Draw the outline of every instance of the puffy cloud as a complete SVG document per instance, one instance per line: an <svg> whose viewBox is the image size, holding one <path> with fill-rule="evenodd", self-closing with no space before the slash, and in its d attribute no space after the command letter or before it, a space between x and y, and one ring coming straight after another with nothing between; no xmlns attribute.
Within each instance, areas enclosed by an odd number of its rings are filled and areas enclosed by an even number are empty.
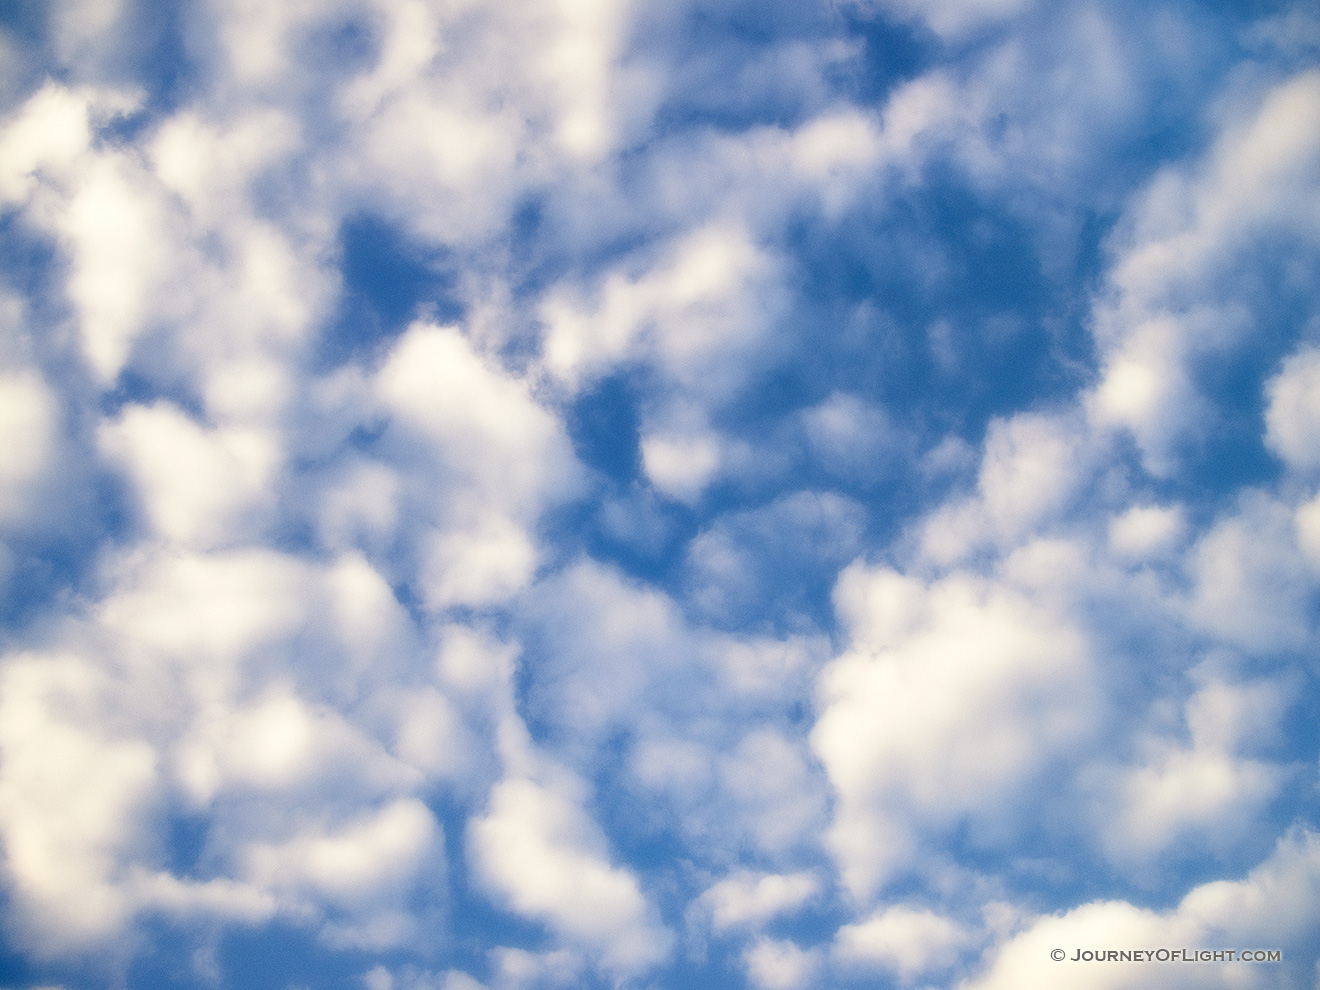
<svg viewBox="0 0 1320 990"><path fill-rule="evenodd" d="M364 973L363 982L366 990L485 990L485 986L463 971L454 969L443 972L433 972L421 970L414 966L405 966L396 971L392 971L381 964Z"/></svg>
<svg viewBox="0 0 1320 990"><path fill-rule="evenodd" d="M893 971L906 982L923 973L948 969L973 941L972 935L958 923L931 911L902 904L878 910L863 921L842 926L837 933L832 948L832 959L846 967L881 968Z"/></svg>
<svg viewBox="0 0 1320 990"><path fill-rule="evenodd" d="M1189 620L1197 627L1256 654L1302 648L1311 638L1313 626L1310 603L1315 592L1315 579L1298 550L1292 515L1287 507L1258 492L1244 493L1239 510L1221 518L1191 549L1189 567L1194 583L1187 609Z"/></svg>
<svg viewBox="0 0 1320 990"><path fill-rule="evenodd" d="M249 707L203 711L197 717L188 736L180 742L176 756L179 779L193 800L206 805L222 789L249 788L292 795L318 781L333 778L337 787L345 787L353 777L361 775L363 790L391 790L414 783L416 778L391 761L376 742L365 738L333 711L314 709L284 686L275 686Z"/></svg>
<svg viewBox="0 0 1320 990"><path fill-rule="evenodd" d="M1109 544L1113 551L1122 556L1140 560L1165 551L1182 536L1186 528L1184 513L1180 506L1135 505L1111 519L1109 526Z"/></svg>
<svg viewBox="0 0 1320 990"><path fill-rule="evenodd" d="M750 350L773 320L780 293L775 280L776 266L772 257L737 223L713 223L686 236L635 276L619 270L608 275L592 300L562 293L552 294L542 306L546 327L545 364L552 373L571 384L616 362L649 358L682 383L728 374L729 356Z"/></svg>
<svg viewBox="0 0 1320 990"><path fill-rule="evenodd" d="M374 386L386 408L431 445L445 466L511 511L536 509L538 498L571 481L572 455L564 429L555 416L535 401L528 383L504 372L479 354L456 328L416 323L399 339L375 378Z"/></svg>
<svg viewBox="0 0 1320 990"><path fill-rule="evenodd" d="M801 600L801 587L812 571L832 578L835 567L854 556L866 527L865 511L860 504L831 492L804 491L785 495L758 509L725 513L716 524L696 536L688 545L687 554L691 585L690 596L694 603L712 617L725 618L771 613L785 625L792 625L807 603ZM794 574L794 581L786 589L785 574Z"/></svg>
<svg viewBox="0 0 1320 990"><path fill-rule="evenodd" d="M688 502L694 502L720 469L722 460L719 439L706 431L686 434L671 433L653 434L646 437L641 442L642 465L647 477L656 489L673 498Z"/></svg>
<svg viewBox="0 0 1320 990"><path fill-rule="evenodd" d="M857 479L869 480L883 474L903 445L903 439L884 410L868 403L856 396L835 392L821 403L804 412L803 419L812 452L831 471L848 480Z"/></svg>
<svg viewBox="0 0 1320 990"><path fill-rule="evenodd" d="M201 975L231 925L300 925L375 990L491 990L685 979L698 958L675 963L662 909L765 989L865 978L1031 987L1064 972L1037 951L1101 938L1284 941L1292 983L1313 980L1313 839L1299 832L1245 882L1204 884L1164 912L1089 899L1126 870L1164 904L1306 806L1285 784L1315 762L1304 740L1268 732L1312 700L1299 668L1312 644L1320 549L1314 351L1302 323L1313 293L1317 81L1309 21L1295 10L1240 31L1226 12L1045 6L1012 0L878 0L844 6L707 4L380 0L195 5L147 31L141 3L60 0L29 20L0 26L0 193L8 336L0 356L0 562L10 610L0 671L0 822L9 951L44 979L87 950L187 952ZM611 376L627 378L642 478L587 477L574 452L576 401ZM382 256L378 284L359 285L352 231L363 219L397 236L400 263L442 258L449 285L409 288ZM1277 483L1246 448L1231 472L1181 473L1180 458L1227 420L1283 462ZM951 328L995 323L1019 327L1010 358L988 371ZM534 923L473 931L445 914L477 896ZM1025 242L1022 286L978 269L1008 229ZM467 869L448 874L442 821L466 821ZM375 291L394 293L409 326L373 312ZM844 880L837 890L819 870L822 843ZM1266 984L1280 969L1211 975ZM822 917L842 927L810 944ZM101 80L140 80L129 96ZM1100 967L1069 974L1105 986Z"/></svg>
<svg viewBox="0 0 1320 990"><path fill-rule="evenodd" d="M51 172L59 173L71 167L86 150L92 138L93 93L86 91L74 91L51 82L29 98L25 104L6 121L0 143L0 194L10 203L21 202L38 190L40 177Z"/></svg>
<svg viewBox="0 0 1320 990"><path fill-rule="evenodd" d="M791 941L781 941L762 937L757 940L744 954L744 962L750 983L761 990L797 990L810 985L817 975L821 962L819 953L814 950L805 950Z"/></svg>
<svg viewBox="0 0 1320 990"><path fill-rule="evenodd" d="M1320 352L1307 350L1290 357L1279 374L1267 384L1268 406L1266 410L1267 442L1291 467L1304 470L1320 466L1320 452L1314 439L1320 431Z"/></svg>
<svg viewBox="0 0 1320 990"><path fill-rule="evenodd" d="M158 655L196 667L199 673L220 678L226 684L232 665L251 655L256 648L275 642L295 631L303 618L310 572L298 560L265 550L244 550L212 555L166 553L124 563L115 591L96 607L100 623L121 636L131 651Z"/></svg>
<svg viewBox="0 0 1320 990"><path fill-rule="evenodd" d="M884 568L871 570L854 563L842 574L835 596L851 637L846 651L823 669L817 686L819 716L810 738L839 797L827 838L848 888L865 901L896 872L915 864L917 835L925 829L944 829L963 819L985 823L1007 816L1016 797L1044 769L1070 758L1088 738L1099 715L1087 639L1070 617L1008 585L957 573L929 584Z"/></svg>
<svg viewBox="0 0 1320 990"><path fill-rule="evenodd" d="M240 851L247 877L260 886L295 895L306 888L336 905L354 907L388 896L396 897L414 881L418 862L440 840L438 823L423 803L413 798L402 798L332 831L309 830L281 843L253 843Z"/></svg>
<svg viewBox="0 0 1320 990"><path fill-rule="evenodd" d="M1198 356L1234 352L1251 326L1252 318L1223 288L1251 257L1252 247L1266 252L1289 237L1306 250L1313 250L1313 229L1305 204L1314 202L1316 149L1320 134L1314 124L1320 100L1320 75L1306 71L1265 92L1258 105L1226 125L1210 155L1193 170L1165 169L1131 210L1117 244L1110 291L1095 317L1104 375L1092 395L1090 409L1094 420L1132 429L1151 471L1169 473L1179 444L1197 436L1207 402L1193 370ZM1270 440L1284 456L1296 456L1286 435L1298 415L1305 415L1303 358L1291 364L1295 378L1277 380L1270 416Z"/></svg>
<svg viewBox="0 0 1320 990"><path fill-rule="evenodd" d="M822 884L816 875L809 873L781 874L759 874L742 870L708 888L698 901L709 912L711 929L718 934L744 927L759 927L772 919L798 910L821 894Z"/></svg>
<svg viewBox="0 0 1320 990"><path fill-rule="evenodd" d="M1143 763L1122 772L1114 783L1118 792L1111 805L1118 813L1105 827L1106 841L1113 859L1148 864L1155 854L1168 850L1172 843L1198 840L1222 847L1236 840L1256 821L1263 804L1276 795L1288 775L1283 767L1247 754L1271 740L1290 691L1278 680L1241 684L1212 679L1189 697L1184 708L1189 745L1167 736L1154 736L1141 741Z"/></svg>
<svg viewBox="0 0 1320 990"><path fill-rule="evenodd" d="M654 920L635 876L625 868L612 865L606 857L603 838L570 792L527 779L509 778L494 786L487 812L469 824L469 840L473 863L486 883L516 911L544 921L566 937L598 954L607 968L623 973L637 972L661 961L668 953L672 937Z"/></svg>
<svg viewBox="0 0 1320 990"><path fill-rule="evenodd" d="M257 428L229 427L208 430L166 402L145 406L132 406L100 429L100 445L105 454L123 464L135 481L146 514L155 532L170 541L206 548L240 541L251 533L263 509L267 510L275 474L283 458L279 438Z"/></svg>
<svg viewBox="0 0 1320 990"><path fill-rule="evenodd" d="M377 691L373 705L397 725L398 759L375 737L373 720L325 701L366 690L387 671L362 668L385 648L411 650L389 589L359 556L319 568L271 552L250 550L210 555L158 549L139 552L109 569L111 591L79 617L48 633L55 641L42 652L9 654L0 667L0 701L8 711L0 785L0 819L18 931L36 952L59 953L122 940L143 915L258 923L280 914L319 928L322 938L339 945L397 945L417 935L411 881L435 864L435 819L411 793L447 767L415 752L437 740L434 712L450 710L435 689L401 698ZM204 821L196 864L161 868L173 855L166 826L175 819ZM323 669L312 679L294 665L299 637L309 636L319 651ZM427 699L427 739L413 725ZM313 633L309 625L333 609L333 618ZM62 769L46 778L54 759ZM375 803L380 813L360 814Z"/></svg>
<svg viewBox="0 0 1320 990"><path fill-rule="evenodd" d="M576 487L579 468L561 421L536 401L528 384L484 360L455 328L416 323L402 336L375 377L374 388L385 407L397 418L403 444L417 444L450 485L450 498L436 507L437 527L421 536L419 581L427 604L436 608L501 602L527 585L540 557L528 526L543 508L568 496ZM374 487L392 482L378 471L362 478ZM369 512L387 511L368 501L363 508ZM349 507L353 498L347 491L341 498Z"/></svg>
<svg viewBox="0 0 1320 990"><path fill-rule="evenodd" d="M132 896L121 885L119 857L122 848L139 844L160 770L160 754L147 740L106 724L107 678L92 664L73 657L30 655L10 660L0 672L0 747L3 753L3 771L0 775L0 833L4 837L6 882L12 896L9 923L27 945L41 955L58 954L112 938L134 909Z"/></svg>
<svg viewBox="0 0 1320 990"><path fill-rule="evenodd" d="M1317 840L1313 833L1298 830L1281 839L1273 854L1242 880L1215 880L1193 888L1174 908L1160 912L1119 901L1095 901L1056 915L1039 918L992 953L986 972L964 984L969 990L994 990L998 988L1045 988L1065 977L1073 985L1094 990L1130 986L1132 980L1152 980L1173 987L1307 986L1314 976L1308 953L1300 948L1314 941L1317 895ZM1071 961L1078 952L1115 949L1279 949L1284 964L1229 963L1179 964L1152 962L1090 964ZM1062 948L1066 960L1053 962L1050 952Z"/></svg>
<svg viewBox="0 0 1320 990"><path fill-rule="evenodd" d="M956 562L985 545L1010 546L1063 513L1097 457L1082 428L1071 415L1047 415L1028 413L992 422L987 433L975 496L952 502L923 520L921 537L923 550L930 559L945 565Z"/></svg>

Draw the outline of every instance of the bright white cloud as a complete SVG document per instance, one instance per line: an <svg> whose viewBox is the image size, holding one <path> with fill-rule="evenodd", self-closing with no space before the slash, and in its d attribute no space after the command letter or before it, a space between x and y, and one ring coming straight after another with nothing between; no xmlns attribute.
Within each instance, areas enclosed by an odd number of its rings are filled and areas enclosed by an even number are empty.
<svg viewBox="0 0 1320 990"><path fill-rule="evenodd" d="M6 852L5 873L12 896L9 924L29 947L46 956L111 941L134 908L130 895L117 883L121 850L138 843L160 769L160 755L145 739L111 729L107 679L93 664L70 657L29 654L7 663L0 678L0 745L3 767L0 771L0 828Z"/></svg>
<svg viewBox="0 0 1320 990"><path fill-rule="evenodd" d="M1048 951L1104 944L1281 945L1284 968L1157 970L1152 978L1263 987L1314 982L1316 839L1300 828L1243 881L1188 882L1241 867L1284 822L1306 817L1316 754L1287 728L1311 706L1320 553L1320 374L1313 326L1320 135L1314 18L1298 8L1251 25L1240 12L972 0L861 0L840 5L468 0L218 0L157 18L136 1L59 0L0 24L0 585L0 893L7 906L3 949L40 979L88 959L88 983L123 981L140 950L220 987L229 926L298 926L369 990L513 990L611 983L668 986L695 968L764 990L873 979L966 987L1115 986L1136 971L1049 962ZM1116 870L1170 909L1092 900ZM473 898L524 922L474 932Z"/></svg>
<svg viewBox="0 0 1320 990"><path fill-rule="evenodd" d="M1087 639L1066 615L1056 613L1012 587L958 573L931 584L884 569L871 570L854 563L843 572L835 598L852 636L847 650L824 669L817 688L820 713L811 740L839 797L827 839L848 887L861 899L869 898L895 871L914 865L916 835L923 829L947 827L967 815L974 821L1006 814L1033 775L1068 755L1089 738L1097 713Z"/></svg>
<svg viewBox="0 0 1320 990"><path fill-rule="evenodd" d="M1120 901L1095 901L1056 915L1039 918L993 953L986 972L964 985L970 990L995 990L1012 987L1035 990L1057 985L1060 979L1088 990L1117 990L1135 979L1153 980L1170 987L1244 987L1303 986L1314 978L1309 964L1287 965L1291 946L1299 949L1314 940L1317 899L1317 840L1312 833L1297 830L1281 840L1272 856L1241 880L1217 880L1195 887L1172 909L1160 913ZM1264 964L1083 963L1070 961L1078 951L1136 948L1151 949L1242 949L1280 949L1286 965ZM1065 961L1052 961L1051 951L1064 949Z"/></svg>
<svg viewBox="0 0 1320 990"><path fill-rule="evenodd" d="M832 947L832 958L847 967L888 969L906 982L923 973L948 969L973 940L969 932L952 920L928 910L901 905L880 909L863 921L840 927Z"/></svg>
<svg viewBox="0 0 1320 990"><path fill-rule="evenodd" d="M279 438L261 430L237 427L207 429L194 422L183 411L164 402L148 406L130 406L118 419L104 423L99 437L103 453L124 465L136 484L147 516L155 532L167 540L202 548L231 544L250 535L263 510L268 508L274 477L283 457Z"/></svg>
<svg viewBox="0 0 1320 990"><path fill-rule="evenodd" d="M738 223L713 223L686 236L635 276L624 270L611 273L591 299L563 293L551 295L544 304L543 317L546 324L545 361L550 372L572 384L617 362L649 358L683 384L728 374L728 358L752 347L772 323L779 302L774 259Z"/></svg>
<svg viewBox="0 0 1320 990"><path fill-rule="evenodd" d="M469 839L474 865L488 884L518 912L543 920L574 941L596 952L608 968L625 974L658 963L668 952L672 937L654 920L635 876L629 870L611 864L605 856L603 837L570 793L526 779L508 778L495 786L487 813L470 824Z"/></svg>

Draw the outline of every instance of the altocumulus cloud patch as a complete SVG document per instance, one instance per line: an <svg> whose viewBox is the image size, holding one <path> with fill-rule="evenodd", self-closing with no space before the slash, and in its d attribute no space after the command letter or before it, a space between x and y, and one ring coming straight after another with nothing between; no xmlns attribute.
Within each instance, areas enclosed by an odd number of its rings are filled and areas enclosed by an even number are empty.
<svg viewBox="0 0 1320 990"><path fill-rule="evenodd" d="M1320 20L1308 4L1067 3L1048 0L846 0L824 3L339 0L317 4L60 0L0 13L0 986L502 990L564 987L959 988L1150 985L1311 989L1320 959L1320 734L1314 729L1320 596ZM1211 951L1210 962L1072 962L1112 950ZM1266 962L1216 961L1214 951L1260 949Z"/></svg>

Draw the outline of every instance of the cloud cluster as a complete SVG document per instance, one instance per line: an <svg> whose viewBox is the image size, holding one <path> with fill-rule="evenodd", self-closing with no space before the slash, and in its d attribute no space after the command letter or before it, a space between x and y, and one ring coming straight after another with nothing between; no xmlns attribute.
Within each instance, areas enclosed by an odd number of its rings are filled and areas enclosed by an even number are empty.
<svg viewBox="0 0 1320 990"><path fill-rule="evenodd" d="M1311 986L1316 962L1315 656L1320 577L1320 326L1314 317L1320 244L1320 91L1314 18L1297 5L1263 21L1176 5L870 0L833 4L539 0L217 1L158 12L139 1L62 0L37 13L0 16L0 946L31 982L113 985L233 985L243 938L297 936L296 966L367 990L489 990L573 986L1007 986ZM1053 962L1051 950L1164 947L1281 949L1283 962L1178 969Z"/></svg>

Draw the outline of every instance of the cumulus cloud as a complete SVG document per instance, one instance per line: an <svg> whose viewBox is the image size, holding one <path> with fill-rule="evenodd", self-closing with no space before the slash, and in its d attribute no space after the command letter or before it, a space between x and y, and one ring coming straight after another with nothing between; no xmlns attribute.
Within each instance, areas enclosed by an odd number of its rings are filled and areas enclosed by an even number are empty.
<svg viewBox="0 0 1320 990"><path fill-rule="evenodd" d="M745 926L759 926L773 918L800 908L821 893L822 886L818 877L810 873L788 874L755 874L748 871L741 871L707 889L701 896L701 902L709 911L712 931L720 933Z"/></svg>
<svg viewBox="0 0 1320 990"><path fill-rule="evenodd" d="M1033 4L1024 0L851 0L847 4L368 0L190 5L159 18L137 1L59 0L0 23L0 947L30 981L234 983L241 955L276 938L289 966L374 990L491 990L709 982L778 990L863 981L975 987L1118 984L1138 971L1054 963L1047 952L1106 943L1282 947L1282 965L1152 972L1153 979L1303 987L1315 978L1314 745L1308 733L1320 560L1320 383L1314 325L1320 89L1312 17L1295 4L1260 22L1230 9Z"/></svg>
<svg viewBox="0 0 1320 990"><path fill-rule="evenodd" d="M974 821L1002 816L1034 776L1074 751L1093 730L1097 709L1092 693L1092 660L1086 638L1067 616L1047 609L1012 587L958 573L931 584L884 569L871 570L854 563L842 575L836 596L851 633L849 648L823 671L818 685L820 714L811 738L839 797L827 838L846 884L859 899L867 900L897 872L914 866L922 830L948 828L966 817Z"/></svg>
<svg viewBox="0 0 1320 990"><path fill-rule="evenodd" d="M1249 331L1251 315L1219 287L1246 263L1253 246L1269 250L1282 239L1294 239L1303 250L1314 250L1306 205L1313 201L1315 146L1320 136L1313 125L1315 105L1320 98L1320 77L1308 71L1279 83L1228 127L1204 162L1194 169L1170 169L1158 176L1130 214L1117 247L1109 297L1097 313L1097 336L1103 353L1103 377L1094 392L1091 407L1094 419L1132 429L1152 470L1168 473L1178 445L1197 435L1207 402L1195 379L1195 361L1202 355L1234 352ZM1298 383L1275 385L1287 394L1271 413L1271 442L1286 443L1278 432L1289 428L1282 417L1303 414Z"/></svg>
<svg viewBox="0 0 1320 990"><path fill-rule="evenodd" d="M487 883L521 912L543 920L578 943L599 954L607 968L626 974L653 965L667 955L672 938L653 918L636 878L629 870L611 864L605 855L603 838L570 793L526 779L504 779L493 789L488 813L472 822L469 835L475 864Z"/></svg>
<svg viewBox="0 0 1320 990"><path fill-rule="evenodd" d="M836 935L832 950L832 957L845 966L887 969L897 973L902 980L909 981L920 974L948 969L973 939L962 926L934 912L902 905L880 909L863 921L842 926Z"/></svg>
<svg viewBox="0 0 1320 990"><path fill-rule="evenodd" d="M1045 987L1058 980L1061 968L1079 987L1116 988L1135 978L1155 979L1174 987L1302 985L1314 977L1308 964L1287 963L1289 947L1302 945L1314 937L1316 838L1311 832L1295 831L1281 839L1272 855L1241 880L1216 880L1195 887L1174 907L1165 911L1147 910L1122 901L1095 901L1060 914L1038 918L991 955L988 970L965 985L980 990L1001 987ZM1174 965L1158 962L1089 965L1070 961L1080 950L1135 948L1223 949L1257 947L1279 949L1285 964ZM1052 962L1050 952L1063 947L1065 962Z"/></svg>
<svg viewBox="0 0 1320 990"><path fill-rule="evenodd" d="M761 938L744 954L744 961L751 984L763 990L798 990L811 984L820 966L819 952L803 949L793 942Z"/></svg>

